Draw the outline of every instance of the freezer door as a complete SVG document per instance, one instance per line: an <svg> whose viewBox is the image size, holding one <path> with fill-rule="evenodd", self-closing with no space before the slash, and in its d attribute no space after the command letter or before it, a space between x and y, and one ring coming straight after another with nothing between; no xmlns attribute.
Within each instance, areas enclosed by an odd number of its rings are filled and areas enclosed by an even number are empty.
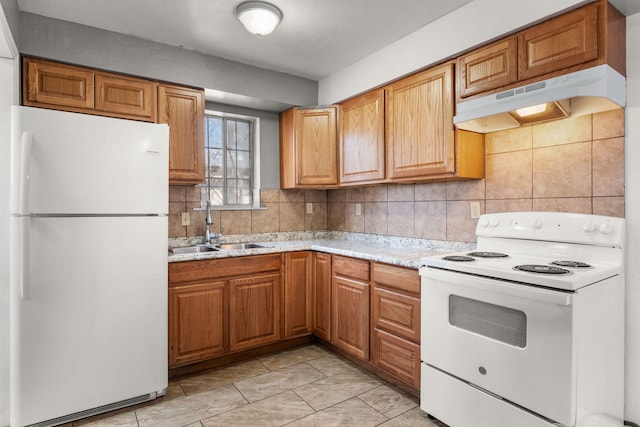
<svg viewBox="0 0 640 427"><path fill-rule="evenodd" d="M105 405L165 389L167 385L167 216L160 217L60 218L25 218L30 224L24 245L29 258L24 276L16 266L20 260L12 257L11 292L12 315L11 330L11 369L12 426L26 425ZM28 280L28 298L23 298L22 279ZM14 227L20 221L14 218Z"/></svg>
<svg viewBox="0 0 640 427"><path fill-rule="evenodd" d="M11 212L22 214L147 214L168 213L168 126L164 124L155 124L27 107L12 106L12 147Z"/></svg>

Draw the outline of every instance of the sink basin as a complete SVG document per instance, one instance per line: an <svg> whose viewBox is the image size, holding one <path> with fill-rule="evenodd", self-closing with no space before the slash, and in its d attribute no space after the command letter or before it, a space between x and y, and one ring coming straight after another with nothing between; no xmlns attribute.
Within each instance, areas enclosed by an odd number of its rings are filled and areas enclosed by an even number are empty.
<svg viewBox="0 0 640 427"><path fill-rule="evenodd" d="M221 250L217 247L212 245L195 245L197 246L179 247L169 248L169 253L174 254L189 254L207 252L216 251Z"/></svg>
<svg viewBox="0 0 640 427"><path fill-rule="evenodd" d="M255 243L229 243L225 244L218 244L214 246L220 250L234 250L249 249L262 248L269 247L264 245Z"/></svg>

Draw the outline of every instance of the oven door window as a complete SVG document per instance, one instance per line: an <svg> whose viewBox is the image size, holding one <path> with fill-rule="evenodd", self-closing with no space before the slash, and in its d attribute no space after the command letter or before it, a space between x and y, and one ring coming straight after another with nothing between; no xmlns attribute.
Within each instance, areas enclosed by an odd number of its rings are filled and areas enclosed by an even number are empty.
<svg viewBox="0 0 640 427"><path fill-rule="evenodd" d="M449 295L449 323L454 326L516 347L525 348L527 341L527 317L524 312L510 308L492 304L456 295Z"/></svg>

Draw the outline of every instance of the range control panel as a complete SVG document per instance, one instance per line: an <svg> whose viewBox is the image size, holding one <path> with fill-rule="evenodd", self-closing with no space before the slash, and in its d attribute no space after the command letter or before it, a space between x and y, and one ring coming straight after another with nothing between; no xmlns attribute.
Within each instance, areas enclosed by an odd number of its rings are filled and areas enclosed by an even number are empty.
<svg viewBox="0 0 640 427"><path fill-rule="evenodd" d="M511 212L480 215L475 233L479 237L494 237L561 242L585 244L613 247L623 247L625 232L625 222L624 218L571 213L553 212Z"/></svg>

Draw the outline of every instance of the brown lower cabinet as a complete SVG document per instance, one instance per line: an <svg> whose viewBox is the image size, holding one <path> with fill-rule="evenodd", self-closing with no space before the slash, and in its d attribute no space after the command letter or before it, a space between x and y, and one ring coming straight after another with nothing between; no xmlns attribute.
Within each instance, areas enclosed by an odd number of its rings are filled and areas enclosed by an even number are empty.
<svg viewBox="0 0 640 427"><path fill-rule="evenodd" d="M169 264L169 367L173 369L180 367L190 368L198 362L208 363L214 360L231 361L248 350L252 352L301 339L309 339L312 334L362 366L415 394L419 394L420 374L420 284L417 270L343 256L309 251L173 263Z"/></svg>

